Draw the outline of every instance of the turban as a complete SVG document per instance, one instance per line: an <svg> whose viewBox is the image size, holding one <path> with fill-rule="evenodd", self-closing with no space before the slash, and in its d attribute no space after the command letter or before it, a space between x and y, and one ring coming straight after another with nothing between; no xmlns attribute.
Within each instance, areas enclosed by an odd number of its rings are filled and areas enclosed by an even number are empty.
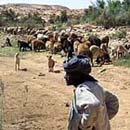
<svg viewBox="0 0 130 130"><path fill-rule="evenodd" d="M68 60L64 61L63 65L65 72L70 73L77 72L82 73L86 75L88 75L91 71L90 59L86 56L82 55L77 55L79 56L74 56L74 57Z"/></svg>

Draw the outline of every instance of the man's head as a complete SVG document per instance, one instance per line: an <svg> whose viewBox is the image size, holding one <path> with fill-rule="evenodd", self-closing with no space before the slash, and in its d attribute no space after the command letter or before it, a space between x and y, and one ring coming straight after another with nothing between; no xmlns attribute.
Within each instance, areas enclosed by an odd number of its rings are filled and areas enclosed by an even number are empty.
<svg viewBox="0 0 130 130"><path fill-rule="evenodd" d="M76 56L69 60L65 61L64 61L63 65L65 73L66 71L65 77L67 85L72 85L76 86L85 80L85 79L89 74L91 71L90 59L86 56L81 55L77 55L79 56Z"/></svg>

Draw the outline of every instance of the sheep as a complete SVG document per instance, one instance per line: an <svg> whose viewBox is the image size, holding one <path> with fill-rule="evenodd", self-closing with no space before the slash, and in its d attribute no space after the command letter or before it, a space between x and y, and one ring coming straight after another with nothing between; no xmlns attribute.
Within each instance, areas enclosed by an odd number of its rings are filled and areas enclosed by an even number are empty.
<svg viewBox="0 0 130 130"><path fill-rule="evenodd" d="M15 71L20 70L20 60L19 53L16 53L14 57L14 61L15 65L14 64L15 68Z"/></svg>
<svg viewBox="0 0 130 130"><path fill-rule="evenodd" d="M48 36L40 33L38 34L37 35L37 39L39 40L43 40L41 41L46 42L48 40Z"/></svg>
<svg viewBox="0 0 130 130"><path fill-rule="evenodd" d="M37 35L37 39L39 40L43 40L44 39L44 35L40 33L38 34Z"/></svg>

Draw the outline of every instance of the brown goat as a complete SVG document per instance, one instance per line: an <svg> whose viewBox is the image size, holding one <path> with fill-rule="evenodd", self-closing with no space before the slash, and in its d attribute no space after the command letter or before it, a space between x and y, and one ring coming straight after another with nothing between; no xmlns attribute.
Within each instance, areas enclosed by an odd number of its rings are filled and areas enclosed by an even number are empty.
<svg viewBox="0 0 130 130"><path fill-rule="evenodd" d="M80 55L87 55L90 59L93 67L93 57L92 53L89 48L89 47L91 43L89 41L85 41L87 42L81 43L79 44L77 49L77 53L75 54Z"/></svg>
<svg viewBox="0 0 130 130"><path fill-rule="evenodd" d="M106 44L101 44L100 48L103 50L104 50L104 52L108 53L107 46Z"/></svg>
<svg viewBox="0 0 130 130"><path fill-rule="evenodd" d="M80 43L77 47L77 52L78 56L79 54L83 54L86 53L86 52L89 48L91 44L89 41L84 41L86 42Z"/></svg>
<svg viewBox="0 0 130 130"><path fill-rule="evenodd" d="M61 51L62 49L62 44L58 42L55 42L53 48L53 53L55 54Z"/></svg>
<svg viewBox="0 0 130 130"><path fill-rule="evenodd" d="M114 56L115 54L116 59L120 59L118 58L121 57L125 55L127 52L128 54L128 50L122 45L117 45L119 46L115 46L117 47L113 49L112 52L112 56Z"/></svg>
<svg viewBox="0 0 130 130"><path fill-rule="evenodd" d="M38 51L36 50L40 51L40 49L45 49L45 43L44 42L40 40L35 39L31 42L32 46L32 50L34 51Z"/></svg>
<svg viewBox="0 0 130 130"><path fill-rule="evenodd" d="M101 67L104 63L105 62L104 57L106 53L104 50L95 45L92 45L90 48L91 54L92 52L92 58L93 56L92 61L92 66L94 66L94 64L93 59L94 59L98 60L100 57L101 61L100 65Z"/></svg>
<svg viewBox="0 0 130 130"><path fill-rule="evenodd" d="M77 53L78 48L79 44L82 44L77 40L76 40L73 45L75 54Z"/></svg>
<svg viewBox="0 0 130 130"><path fill-rule="evenodd" d="M54 44L52 41L47 41L45 47L46 45L46 50L50 52L49 53L53 54L53 50Z"/></svg>
<svg viewBox="0 0 130 130"><path fill-rule="evenodd" d="M109 38L109 36L104 36L106 37L103 37L101 41L102 43L106 43L106 47L108 48Z"/></svg>
<svg viewBox="0 0 130 130"><path fill-rule="evenodd" d="M26 39L27 43L31 43L35 38L36 40L36 37L32 35L27 35L25 36L27 40Z"/></svg>

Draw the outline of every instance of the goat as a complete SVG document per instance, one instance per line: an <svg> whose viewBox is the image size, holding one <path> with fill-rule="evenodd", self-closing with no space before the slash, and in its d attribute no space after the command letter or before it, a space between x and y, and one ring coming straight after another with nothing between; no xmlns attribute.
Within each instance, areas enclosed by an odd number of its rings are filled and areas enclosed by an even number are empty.
<svg viewBox="0 0 130 130"><path fill-rule="evenodd" d="M117 46L113 49L111 50L112 56L115 56L117 60L118 59L120 58L118 57L126 56L124 55L128 53L128 51L123 45L119 45Z"/></svg>
<svg viewBox="0 0 130 130"><path fill-rule="evenodd" d="M101 67L105 62L105 59L104 59L106 52L102 49L95 45L92 45L90 48L91 54L92 52L92 58L93 56L92 61L92 66L94 66L93 59L96 59L96 61L99 65L99 62Z"/></svg>
<svg viewBox="0 0 130 130"><path fill-rule="evenodd" d="M31 51L32 49L27 42L20 40L18 40L17 42L18 44L19 50L20 52L22 48L22 51L26 51L26 50L28 47Z"/></svg>

